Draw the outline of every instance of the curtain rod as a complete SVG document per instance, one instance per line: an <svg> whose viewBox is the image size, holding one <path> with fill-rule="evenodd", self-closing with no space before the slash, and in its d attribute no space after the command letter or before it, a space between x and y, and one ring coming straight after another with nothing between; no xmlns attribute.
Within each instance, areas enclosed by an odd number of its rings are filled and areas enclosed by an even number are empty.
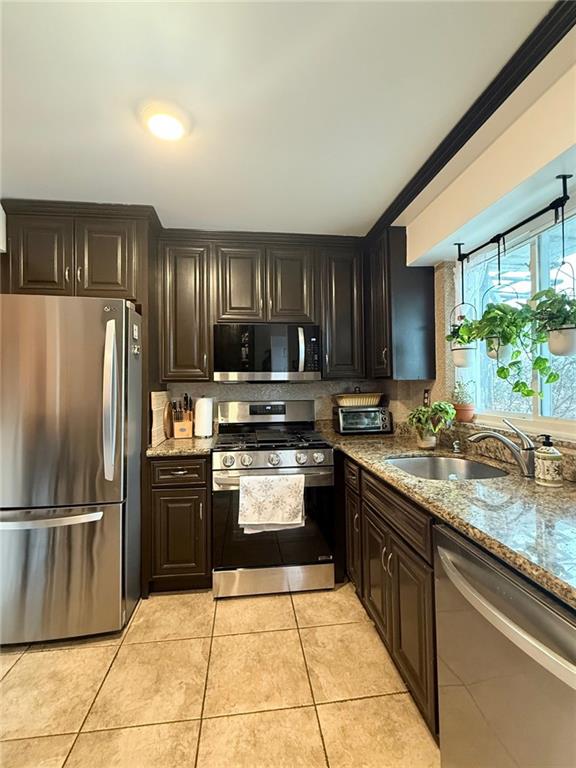
<svg viewBox="0 0 576 768"><path fill-rule="evenodd" d="M555 177L562 181L562 195L558 197L545 207L504 231L494 236L482 244L467 252L461 252L461 244L456 244L459 246L458 261L462 262L469 259L470 256L482 250L488 246L494 244L498 245L501 240L513 232L550 211L555 211L556 217L559 209L563 208L570 198L567 189L567 179L572 178L572 174L562 174Z"/></svg>

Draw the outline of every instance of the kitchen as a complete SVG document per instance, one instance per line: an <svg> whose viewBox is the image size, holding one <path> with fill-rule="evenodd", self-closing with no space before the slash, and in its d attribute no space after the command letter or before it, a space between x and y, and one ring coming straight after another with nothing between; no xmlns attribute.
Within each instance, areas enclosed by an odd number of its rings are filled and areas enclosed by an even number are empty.
<svg viewBox="0 0 576 768"><path fill-rule="evenodd" d="M301 766L419 768L570 768L575 765L576 677L576 246L574 98L576 75L576 5L545 3L3 3L2 231L0 252L0 764L9 768Z"/></svg>

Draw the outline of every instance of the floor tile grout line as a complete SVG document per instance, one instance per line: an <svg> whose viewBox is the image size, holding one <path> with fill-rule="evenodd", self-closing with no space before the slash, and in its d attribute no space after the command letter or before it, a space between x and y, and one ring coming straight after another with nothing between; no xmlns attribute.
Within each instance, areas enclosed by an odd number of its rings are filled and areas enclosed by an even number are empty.
<svg viewBox="0 0 576 768"><path fill-rule="evenodd" d="M18 657L12 666L8 669L7 669L5 673L0 676L0 682L1 682L7 678L7 677L14 669L18 664L22 658L26 655L27 651L23 651Z"/></svg>
<svg viewBox="0 0 576 768"><path fill-rule="evenodd" d="M305 667L307 677L310 689L313 705L322 745L325 760L326 768L330 768L330 766L323 732L321 726L318 710L316 704L315 697L305 652L295 607L292 593L290 593L290 597L294 613L296 617L298 636Z"/></svg>
<svg viewBox="0 0 576 768"><path fill-rule="evenodd" d="M79 728L62 765L62 768L66 768L69 759L85 724L94 706L96 700L109 674L123 645L131 625L140 609L143 600L140 598L126 626L122 631L123 635L110 663L84 718ZM113 646L103 646L106 647L115 647Z"/></svg>
<svg viewBox="0 0 576 768"><path fill-rule="evenodd" d="M196 751L194 761L194 768L197 768L198 764L200 747L200 743L202 732L203 718L208 685L211 658L214 639L214 633L218 604L218 603L213 597L214 606L208 654L208 658L205 677L204 688L201 707L198 733L196 743Z"/></svg>
<svg viewBox="0 0 576 768"><path fill-rule="evenodd" d="M97 733L105 733L113 731L134 729L189 722L198 722L208 720L213 720L262 714L269 712L275 712L288 711L294 709L311 709L315 707L313 702L306 704L294 704L280 707L219 714L202 717L181 718L173 720L163 720L151 722L128 724L90 730L81 732L82 735ZM316 707L321 707L351 702L392 697L410 695L408 690L379 694L372 694L358 697L332 700L318 703ZM43 739L58 736L73 736L80 735L73 731L45 734L35 736L10 738L0 740L0 744L18 741L27 741L31 739Z"/></svg>

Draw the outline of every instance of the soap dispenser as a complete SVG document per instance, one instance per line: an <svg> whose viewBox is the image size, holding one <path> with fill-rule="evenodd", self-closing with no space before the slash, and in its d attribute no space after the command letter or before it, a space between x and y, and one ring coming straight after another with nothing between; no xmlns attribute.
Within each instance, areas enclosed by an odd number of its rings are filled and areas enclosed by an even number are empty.
<svg viewBox="0 0 576 768"><path fill-rule="evenodd" d="M550 487L562 487L563 481L562 454L555 448L551 439L550 435L539 435L543 440L543 444L535 452L535 482L540 485Z"/></svg>

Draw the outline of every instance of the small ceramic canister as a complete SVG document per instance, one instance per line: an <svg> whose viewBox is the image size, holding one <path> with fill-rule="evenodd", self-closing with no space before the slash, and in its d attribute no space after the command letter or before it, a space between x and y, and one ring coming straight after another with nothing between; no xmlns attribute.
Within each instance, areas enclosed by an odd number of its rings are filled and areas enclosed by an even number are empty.
<svg viewBox="0 0 576 768"><path fill-rule="evenodd" d="M563 484L562 454L555 448L549 435L539 435L544 438L542 446L535 451L535 482L540 485L550 487L561 487Z"/></svg>

